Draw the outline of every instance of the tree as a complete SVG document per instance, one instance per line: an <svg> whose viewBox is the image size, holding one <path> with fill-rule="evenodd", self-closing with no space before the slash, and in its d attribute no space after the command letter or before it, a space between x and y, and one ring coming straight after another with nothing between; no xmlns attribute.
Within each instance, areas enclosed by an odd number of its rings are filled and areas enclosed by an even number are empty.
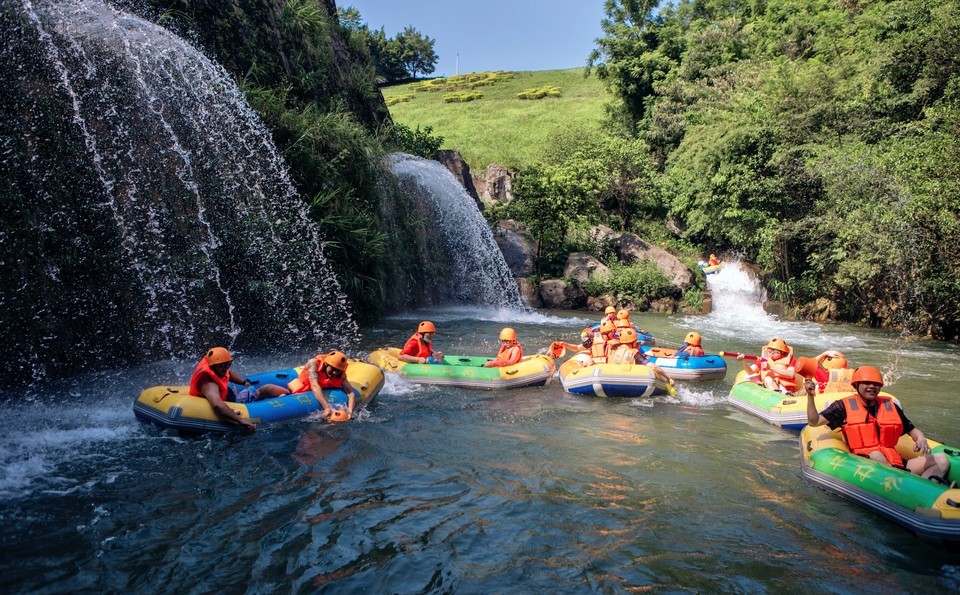
<svg viewBox="0 0 960 595"><path fill-rule="evenodd" d="M399 54L399 61L411 78L417 78L417 73L428 74L434 72L438 58L434 50L435 40L423 35L412 26L407 26L402 32L397 34L396 38Z"/></svg>

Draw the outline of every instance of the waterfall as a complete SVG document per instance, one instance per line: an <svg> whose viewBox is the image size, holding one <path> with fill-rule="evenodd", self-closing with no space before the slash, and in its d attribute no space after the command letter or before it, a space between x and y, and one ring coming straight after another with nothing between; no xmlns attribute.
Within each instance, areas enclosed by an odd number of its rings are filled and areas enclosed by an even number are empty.
<svg viewBox="0 0 960 595"><path fill-rule="evenodd" d="M438 162L400 153L388 156L388 162L406 200L415 202L419 208L415 209L426 238L420 243L427 246L421 260L433 268L426 281L434 300L447 303L472 304L503 307L521 310L526 309L521 300L516 284L490 229L472 198L450 172Z"/></svg>
<svg viewBox="0 0 960 595"><path fill-rule="evenodd" d="M0 187L5 203L0 209L0 268L4 281L0 294L0 371L9 380L27 381L73 366L108 366L171 356L194 357L211 344L273 346L355 339L358 331L345 297L326 260L317 226L310 221L271 137L226 71L184 40L158 26L96 0L4 0L0 9Z"/></svg>

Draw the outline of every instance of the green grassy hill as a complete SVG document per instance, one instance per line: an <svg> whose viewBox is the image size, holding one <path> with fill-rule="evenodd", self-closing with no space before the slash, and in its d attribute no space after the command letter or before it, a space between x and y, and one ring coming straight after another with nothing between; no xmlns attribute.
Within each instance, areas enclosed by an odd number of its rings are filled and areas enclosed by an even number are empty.
<svg viewBox="0 0 960 595"><path fill-rule="evenodd" d="M604 116L604 106L610 97L597 77L584 78L584 68L563 70L515 72L512 78L487 86L480 86L465 91L482 93L482 98L462 103L444 102L443 97L452 91L414 91L409 83L381 89L388 104L400 96L413 96L409 100L393 104L389 108L394 120L412 128L432 126L434 133L445 137L443 148L459 150L472 169L482 175L489 163L498 163L514 170L538 159L550 134L559 129L597 130ZM518 99L517 94L527 89L555 87L560 89L560 96L531 100Z"/></svg>

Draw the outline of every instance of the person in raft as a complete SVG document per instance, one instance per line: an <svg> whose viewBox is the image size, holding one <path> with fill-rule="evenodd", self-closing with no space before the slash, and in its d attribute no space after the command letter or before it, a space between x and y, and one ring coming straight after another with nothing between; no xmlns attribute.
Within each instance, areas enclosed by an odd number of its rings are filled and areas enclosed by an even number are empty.
<svg viewBox="0 0 960 595"><path fill-rule="evenodd" d="M244 402L273 397L288 393L285 388L267 383L253 391L251 382L236 372L229 369L233 361L231 353L224 347L214 347L207 352L196 365L190 381L189 392L191 396L206 398L217 416L233 421L251 432L255 430L254 424L243 418L225 403L227 402ZM230 382L245 385L245 390L238 393L229 386Z"/></svg>
<svg viewBox="0 0 960 595"><path fill-rule="evenodd" d="M710 256L708 262L708 266L715 266L720 264L720 262L717 257L716 254L710 254Z"/></svg>
<svg viewBox="0 0 960 595"><path fill-rule="evenodd" d="M639 337L637 331L632 328L626 328L620 331L619 338L619 344L611 351L608 361L614 364L632 364L645 365L652 369L654 373L672 386L675 384L674 380L669 378L660 368L650 363L648 358L639 348Z"/></svg>
<svg viewBox="0 0 960 595"><path fill-rule="evenodd" d="M908 420L899 405L890 397L878 394L884 384L880 370L870 366L861 366L854 371L851 383L856 391L834 401L821 412L817 411L814 396L816 382L809 378L803 383L807 396L807 412L809 425L814 428L825 424L832 429L840 428L850 449L854 453L882 463L905 469L916 475L945 484L950 465L949 461L943 453L931 454L925 435ZM905 462L895 448L903 434L909 435L915 442L914 451L923 454Z"/></svg>
<svg viewBox="0 0 960 595"><path fill-rule="evenodd" d="M607 306L604 311L604 315L601 319L601 324L604 320L608 320L616 324L617 316L617 309L613 306Z"/></svg>
<svg viewBox="0 0 960 595"><path fill-rule="evenodd" d="M319 354L308 360L299 376L288 384L288 388L291 393L311 392L322 408L322 416L333 421L345 421L351 418L355 405L355 391L345 375L348 365L348 359L342 352L334 350L324 354ZM334 411L324 396L322 390L340 389L348 395L348 404L345 412Z"/></svg>
<svg viewBox="0 0 960 595"><path fill-rule="evenodd" d="M744 361L744 366L748 373L748 380L762 385L771 390L787 393L792 393L798 389L796 378L797 361L792 354L792 350L782 339L774 338L761 350L761 356L756 364L748 364ZM744 355L739 353L737 360L744 360Z"/></svg>
<svg viewBox="0 0 960 595"><path fill-rule="evenodd" d="M522 348L517 340L517 336L515 330L511 328L505 328L500 331L499 337L501 344L497 356L492 360L485 363L484 367L502 367L515 365L521 361L523 357L523 353Z"/></svg>
<svg viewBox="0 0 960 595"><path fill-rule="evenodd" d="M702 339L699 333L692 331L685 336L683 345L675 352L675 357L700 357L704 355L704 352L701 346Z"/></svg>
<svg viewBox="0 0 960 595"><path fill-rule="evenodd" d="M398 357L402 361L410 363L427 364L443 364L443 353L438 351L433 351L432 342L433 338L436 332L436 326L430 321L422 321L418 326L418 330L407 340Z"/></svg>

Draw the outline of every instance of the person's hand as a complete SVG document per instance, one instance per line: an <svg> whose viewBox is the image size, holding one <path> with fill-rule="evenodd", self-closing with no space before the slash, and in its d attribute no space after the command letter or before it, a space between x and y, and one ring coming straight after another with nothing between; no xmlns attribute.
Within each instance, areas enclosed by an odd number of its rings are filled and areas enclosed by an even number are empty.
<svg viewBox="0 0 960 595"><path fill-rule="evenodd" d="M741 353L737 355L736 359L739 360L743 360L745 356L743 356L745 355Z"/></svg>
<svg viewBox="0 0 960 595"><path fill-rule="evenodd" d="M248 420L241 419L240 424L244 430L250 433L255 433L256 427L253 423Z"/></svg>
<svg viewBox="0 0 960 595"><path fill-rule="evenodd" d="M433 356L435 361L439 363L443 363L444 353L440 351L436 351Z"/></svg>
<svg viewBox="0 0 960 595"><path fill-rule="evenodd" d="M916 442L914 447L914 451L919 452L925 455L930 453L930 447L926 440L925 436L921 436Z"/></svg>
<svg viewBox="0 0 960 595"><path fill-rule="evenodd" d="M816 387L816 383L810 379L806 379L804 383L804 388L808 396L810 397L814 396L814 394Z"/></svg>
<svg viewBox="0 0 960 595"><path fill-rule="evenodd" d="M321 414L324 419L329 418L333 411L328 405L326 408L325 406Z"/></svg>

